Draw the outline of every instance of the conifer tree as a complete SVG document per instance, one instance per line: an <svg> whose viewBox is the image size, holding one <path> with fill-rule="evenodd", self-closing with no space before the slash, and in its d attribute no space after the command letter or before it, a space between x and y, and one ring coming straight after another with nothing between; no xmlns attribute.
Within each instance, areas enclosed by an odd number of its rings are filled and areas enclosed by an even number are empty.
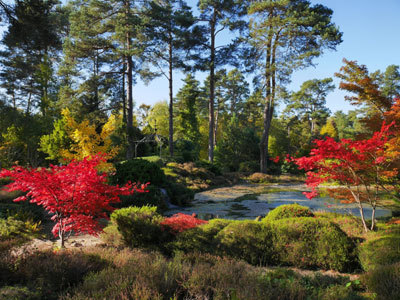
<svg viewBox="0 0 400 300"><path fill-rule="evenodd" d="M173 71L176 69L188 69L186 61L190 47L193 43L190 33L190 29L195 21L190 8L183 0L160 0L149 2L148 7L145 11L146 21L146 34L149 41L145 51L146 58L157 70L159 75L163 76L168 80L169 90L169 122L168 126L169 130L169 146L170 156L172 157L174 153L174 145L173 140L174 132L173 115L174 117L173 106Z"/></svg>
<svg viewBox="0 0 400 300"><path fill-rule="evenodd" d="M265 102L263 114L263 132L260 144L260 171L265 173L267 169L268 153L268 142L272 118L273 118L279 84L288 81L292 72L297 69L312 65L313 58L320 56L324 49L334 49L341 41L341 34L336 26L331 21L332 10L320 4L313 5L307 0L265 0L252 2L249 9L250 25L250 35L249 42L254 48L256 53L252 56L254 68L259 71L258 78L261 78Z"/></svg>

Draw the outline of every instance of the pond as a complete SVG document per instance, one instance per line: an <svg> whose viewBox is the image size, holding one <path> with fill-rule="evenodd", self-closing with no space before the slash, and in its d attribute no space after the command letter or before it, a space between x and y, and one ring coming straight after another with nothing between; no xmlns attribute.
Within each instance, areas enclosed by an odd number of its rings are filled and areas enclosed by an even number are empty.
<svg viewBox="0 0 400 300"><path fill-rule="evenodd" d="M297 190L284 190L274 191L273 189L269 192L253 194L251 186L240 185L227 188L222 188L204 192L197 193L191 207L178 207L174 206L169 209L166 214L171 215L178 212L189 214L196 213L199 218L207 219L216 217L230 219L253 219L259 216L264 216L271 210L281 205L297 203L301 205L309 207L313 211L326 211L359 216L359 208L354 204L343 204L339 201L329 197L321 197L310 200L305 197L302 193L302 186L296 186ZM383 208L377 208L376 213L376 217L391 216L391 211ZM370 218L372 213L371 207L365 205L364 212L366 218Z"/></svg>

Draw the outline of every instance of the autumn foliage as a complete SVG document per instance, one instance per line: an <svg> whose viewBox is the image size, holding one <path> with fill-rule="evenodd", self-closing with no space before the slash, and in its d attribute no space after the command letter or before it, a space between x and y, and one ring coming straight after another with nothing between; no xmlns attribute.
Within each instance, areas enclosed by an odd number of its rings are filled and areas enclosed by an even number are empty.
<svg viewBox="0 0 400 300"><path fill-rule="evenodd" d="M347 139L343 139L338 142L332 138L328 137L322 140L314 140L315 146L311 151L309 157L302 157L295 160L298 166L308 172L306 183L313 191L304 194L310 199L318 195L316 188L321 184L325 182L332 181L338 182L343 188L331 189L336 198L341 198L343 203L357 203L359 208L365 230L368 230L364 217L363 204L365 201L373 208L372 223L370 229L374 229L374 215L376 206L380 198L380 191L388 189L392 179L397 176L398 171L395 165L397 157L390 154L388 143L393 135L393 124L387 125L384 122L380 131L376 132L370 139L355 141Z"/></svg>
<svg viewBox="0 0 400 300"><path fill-rule="evenodd" d="M46 211L52 215L51 219L55 222L52 232L55 237L59 236L61 239L61 246L63 247L68 234L86 232L95 236L100 229L98 222L98 218L107 218L107 211L113 211L112 203L120 202L119 195L128 195L134 192L144 192L145 185L139 187L134 184L129 183L122 187L107 185L107 175L98 171L97 166L105 161L104 157L97 155L90 159L85 158L81 161L73 161L69 164L65 166L58 166L52 165L48 168L35 168L30 169L17 166L10 170L2 170L0 173L0 178L9 178L13 181L5 187L7 191L21 191L26 192L26 195L19 197L13 201L28 201L44 207Z"/></svg>
<svg viewBox="0 0 400 300"><path fill-rule="evenodd" d="M177 213L170 217L164 219L161 223L162 226L171 232L175 234L195 227L199 225L208 223L207 221L203 220L197 219L195 214L189 215L181 213Z"/></svg>

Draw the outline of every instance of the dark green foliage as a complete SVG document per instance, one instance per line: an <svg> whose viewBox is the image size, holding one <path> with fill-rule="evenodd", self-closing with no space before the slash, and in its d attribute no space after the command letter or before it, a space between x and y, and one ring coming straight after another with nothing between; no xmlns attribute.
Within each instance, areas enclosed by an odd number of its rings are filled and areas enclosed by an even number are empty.
<svg viewBox="0 0 400 300"><path fill-rule="evenodd" d="M302 206L296 203L296 204L281 205L270 211L264 219L263 217L263 221L270 221L283 219L288 218L309 217L313 217L314 215L313 214L308 207Z"/></svg>
<svg viewBox="0 0 400 300"><path fill-rule="evenodd" d="M176 122L177 126L176 131L177 135L182 139L183 138L193 143L194 149L198 150L199 143L201 136L199 130L198 112L199 108L198 105L199 99L201 95L200 84L191 74L188 74L184 80L183 79L184 85L178 92L176 96L177 100L176 103L177 115ZM174 146L179 147L179 145L177 144Z"/></svg>
<svg viewBox="0 0 400 300"><path fill-rule="evenodd" d="M291 265L303 268L313 268L332 269L341 271L350 270L355 267L354 264L355 258L353 254L355 245L338 226L326 220L304 217L306 218L283 219L270 222L271 229L273 233L274 254L276 255L276 260L285 265Z"/></svg>
<svg viewBox="0 0 400 300"><path fill-rule="evenodd" d="M24 221L31 220L37 222L45 220L45 212L43 208L35 204L32 204L28 202L10 203L0 203L0 218L6 219L10 216L18 220Z"/></svg>
<svg viewBox="0 0 400 300"><path fill-rule="evenodd" d="M182 163L187 162L193 162L197 160L198 159L199 151L198 145L196 143L189 140L183 139L179 139L175 141L174 146L174 159L178 162Z"/></svg>
<svg viewBox="0 0 400 300"><path fill-rule="evenodd" d="M151 162L144 159L134 159L122 162L115 165L116 169L116 173L110 179L113 184L124 184L129 181L133 182L137 182L144 183L150 182L150 184L157 186L161 186L166 183L166 178L163 172L157 164Z"/></svg>
<svg viewBox="0 0 400 300"><path fill-rule="evenodd" d="M259 265L274 264L273 255L272 233L270 227L265 223L253 221L238 221L231 223L220 231L216 236L216 240L218 241L218 249L215 249L223 255L227 255L235 258L244 260L253 265Z"/></svg>
<svg viewBox="0 0 400 300"><path fill-rule="evenodd" d="M224 170L231 171L237 171L241 162L248 161L256 161L259 155L259 149L256 147L250 147L249 145L259 145L259 139L254 129L244 127L240 127L238 120L235 116L232 118L223 134L222 138L218 141L215 153L215 160Z"/></svg>
<svg viewBox="0 0 400 300"><path fill-rule="evenodd" d="M368 290L377 294L377 300L398 300L400 293L400 261L394 264L377 266L376 268L370 271L362 276L362 280L365 284L367 286Z"/></svg>
<svg viewBox="0 0 400 300"><path fill-rule="evenodd" d="M125 244L130 247L150 248L157 249L163 241L164 238L167 233L162 230L160 223L162 221L163 217L156 212L156 207L145 206L141 207L131 207L115 210L111 215L111 219L112 223L116 224L120 233L122 236Z"/></svg>
<svg viewBox="0 0 400 300"><path fill-rule="evenodd" d="M181 206L186 205L191 202L194 197L194 192L188 188L185 184L171 181L169 184L166 188L167 191L170 198L170 202L176 205L180 205Z"/></svg>
<svg viewBox="0 0 400 300"><path fill-rule="evenodd" d="M206 224L196 227L180 233L177 235L175 240L169 244L168 249L169 247L170 252L181 251L185 253L196 252L215 254L218 249L219 242L216 238L219 232L227 226L235 221L223 219L213 219Z"/></svg>
<svg viewBox="0 0 400 300"><path fill-rule="evenodd" d="M361 264L364 270L368 271L373 269L381 265L392 264L400 262L400 234L399 230L392 233L384 234L375 238L370 239L366 241L359 246L359 256Z"/></svg>

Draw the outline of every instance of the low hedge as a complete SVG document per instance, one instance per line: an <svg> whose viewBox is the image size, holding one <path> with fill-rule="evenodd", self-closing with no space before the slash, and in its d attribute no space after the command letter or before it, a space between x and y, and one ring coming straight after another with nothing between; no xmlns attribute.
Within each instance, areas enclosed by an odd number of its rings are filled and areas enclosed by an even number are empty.
<svg viewBox="0 0 400 300"><path fill-rule="evenodd" d="M270 211L267 215L262 221L271 221L283 219L288 218L309 217L313 217L314 216L310 209L308 207L302 206L298 204L289 204L287 205L282 205Z"/></svg>
<svg viewBox="0 0 400 300"><path fill-rule="evenodd" d="M304 217L306 218L284 219L270 222L271 229L273 233L273 240L275 259L284 265L290 265L302 268L311 268L332 269L340 271L348 271L354 269L356 259L354 254L355 244L338 226L327 220Z"/></svg>
<svg viewBox="0 0 400 300"><path fill-rule="evenodd" d="M175 236L162 229L161 223L162 217L156 212L155 208L147 207L138 208L132 207L115 211L111 217L112 221L117 227L125 244L131 247L149 248L164 251L170 254L180 252L188 253L193 252L206 253L223 256L228 256L244 260L255 265L286 265L307 268L334 269L340 271L349 271L360 267L355 253L355 243L335 224L324 218L312 218L306 217L289 219L289 218L267 222L245 221L235 221L219 219L212 220L207 224L201 225L179 233ZM110 229L111 239L118 240L114 232Z"/></svg>

